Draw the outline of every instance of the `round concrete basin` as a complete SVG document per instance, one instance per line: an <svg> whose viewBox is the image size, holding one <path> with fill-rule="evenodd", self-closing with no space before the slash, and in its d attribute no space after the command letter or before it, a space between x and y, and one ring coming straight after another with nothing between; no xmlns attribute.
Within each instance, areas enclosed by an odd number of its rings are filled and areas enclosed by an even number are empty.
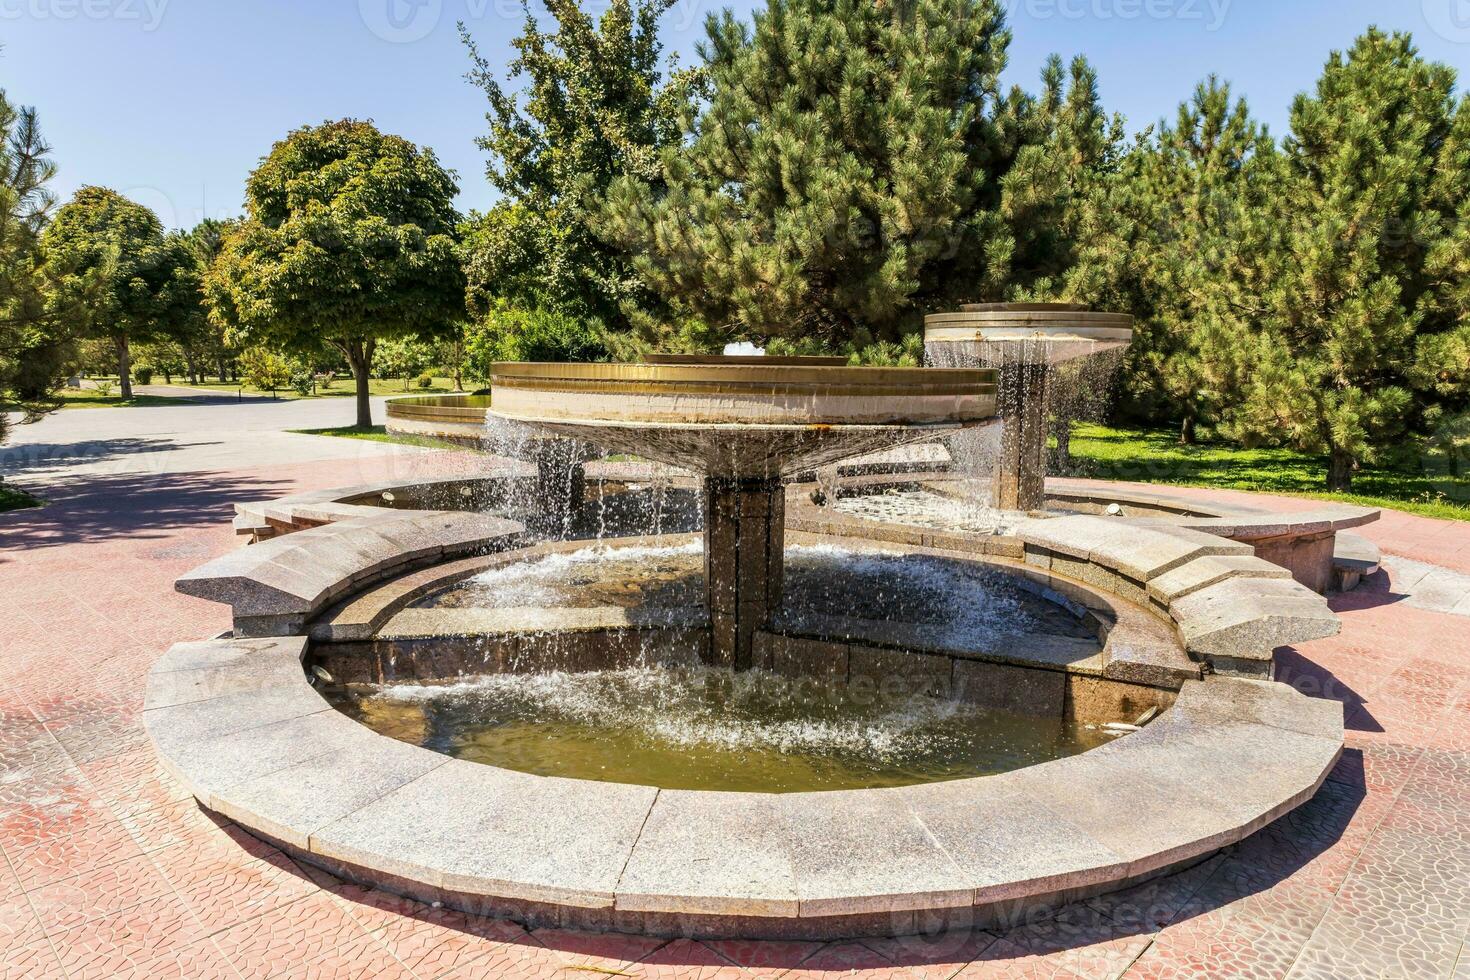
<svg viewBox="0 0 1470 980"><path fill-rule="evenodd" d="M1095 312L1076 304L1028 303L966 304L960 311L930 315L925 318L925 347L932 351L939 345L979 345L971 351L988 364L1056 364L1127 346L1132 339L1132 317L1127 314Z"/></svg>
<svg viewBox="0 0 1470 980"><path fill-rule="evenodd" d="M849 367L825 358L694 357L639 364L503 363L493 367L491 415L713 476L773 479L856 455L931 437L941 431L987 423L995 417L995 373L987 370L963 369Z"/></svg>

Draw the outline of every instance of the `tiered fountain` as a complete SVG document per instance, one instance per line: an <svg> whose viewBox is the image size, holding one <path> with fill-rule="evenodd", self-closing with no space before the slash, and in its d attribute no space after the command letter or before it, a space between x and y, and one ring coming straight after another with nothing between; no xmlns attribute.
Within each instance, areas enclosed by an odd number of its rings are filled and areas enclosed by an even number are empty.
<svg viewBox="0 0 1470 980"><path fill-rule="evenodd" d="M256 541L180 578L180 591L231 604L233 635L174 647L151 671L143 717L163 763L203 805L328 872L465 911L550 926L712 937L830 938L903 935L1008 922L1181 868L1241 839L1312 795L1342 749L1342 708L1269 682L1272 649L1329 634L1338 623L1321 599L1237 542L1195 530L1082 516L1040 520L1008 540L897 526L885 540L791 496L790 521L805 523L788 543L785 483L819 466L994 421L995 372L970 368L850 368L824 360L661 358L650 364L500 364L493 370L493 417L531 427L536 456L565 438L669 464L702 476L704 538L649 528L581 541L610 495L637 496L636 481L605 480L583 501L574 485L545 507L581 512L554 534L529 534L516 509L498 504L536 482L528 467L495 464L470 478L400 480L240 506L236 525ZM931 341L1011 372L1008 503L1036 504L1046 370L1071 356L1127 341L1122 322L1051 308L970 311L931 321Z"/></svg>
<svg viewBox="0 0 1470 980"><path fill-rule="evenodd" d="M784 358L753 356L661 356L639 364L500 363L493 368L494 417L586 443L670 464L703 475L706 604L710 619L714 662L742 669L751 666L751 638L781 603L784 556L784 485L791 475L856 455L932 438L939 434L992 422L995 412L994 372L970 369L853 368L834 358Z"/></svg>

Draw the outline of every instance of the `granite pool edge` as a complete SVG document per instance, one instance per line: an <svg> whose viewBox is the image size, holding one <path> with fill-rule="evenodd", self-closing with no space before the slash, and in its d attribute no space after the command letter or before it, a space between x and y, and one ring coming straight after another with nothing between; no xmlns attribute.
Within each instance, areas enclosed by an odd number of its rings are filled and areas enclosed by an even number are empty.
<svg viewBox="0 0 1470 980"><path fill-rule="evenodd" d="M164 765L205 806L305 860L347 878L469 911L569 927L728 938L833 938L911 933L951 921L983 923L1126 886L1201 859L1241 839L1312 796L1342 749L1341 705L1310 698L1274 682L1218 677L1185 683L1175 706L1141 731L1095 750L1001 775L890 789L788 794L712 793L535 776L454 759L382 736L334 711L308 683L305 637L211 640L175 646L152 668L144 710L144 723Z"/></svg>

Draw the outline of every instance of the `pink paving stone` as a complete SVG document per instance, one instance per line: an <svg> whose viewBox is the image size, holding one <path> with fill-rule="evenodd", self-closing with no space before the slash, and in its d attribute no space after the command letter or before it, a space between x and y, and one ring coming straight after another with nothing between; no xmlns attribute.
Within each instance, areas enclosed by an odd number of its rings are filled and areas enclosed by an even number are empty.
<svg viewBox="0 0 1470 980"><path fill-rule="evenodd" d="M0 622L0 766L25 778L0 782L0 845L7 856L0 885L0 977L61 977L60 949L77 976L197 977L262 976L279 966L295 976L543 977L584 975L577 964L661 977L746 975L914 977L1279 976L1299 957L1303 975L1339 976L1395 964L1451 963L1446 935L1416 929L1404 910L1433 917L1436 906L1411 889L1415 880L1443 880L1448 900L1462 864L1443 844L1465 831L1464 788L1470 780L1470 632L1464 619L1403 606L1380 583L1332 601L1344 619L1343 634L1281 654L1283 678L1307 693L1342 700L1350 709L1349 750L1316 800L1241 844L1224 862L1090 902L1094 920L965 937L954 950L913 952L898 945L663 941L549 930L530 935L518 926L445 912L344 883L301 866L196 806L156 765L138 720L145 671L168 644L215 634L229 622L224 608L172 592L177 575L238 544L228 528L228 502L361 482L407 467L388 461L338 461L225 473L103 480L65 488L44 511L5 515L6 540L22 548L0 563L0 592L10 604ZM1389 513L1362 532L1391 553L1470 573L1470 526ZM413 475L468 470L464 461L449 456L415 457ZM1425 839L1442 847L1404 874L1402 848ZM1184 496L1266 505L1265 497L1170 487ZM1271 498L1283 510L1313 510L1319 501ZM120 827L131 841L106 854ZM292 909L314 911L309 924L292 920ZM79 867L68 879L53 878L68 863Z"/></svg>

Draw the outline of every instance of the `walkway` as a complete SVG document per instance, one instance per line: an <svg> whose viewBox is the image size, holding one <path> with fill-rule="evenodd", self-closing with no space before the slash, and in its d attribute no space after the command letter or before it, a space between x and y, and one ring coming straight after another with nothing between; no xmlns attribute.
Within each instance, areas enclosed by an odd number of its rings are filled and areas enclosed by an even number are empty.
<svg viewBox="0 0 1470 980"><path fill-rule="evenodd" d="M146 670L168 644L213 634L228 625L223 608L172 592L174 577L236 544L228 528L231 502L409 472L427 474L476 467L472 457L280 434L276 417L233 415L192 432L175 415L149 422L147 412L212 412L213 407L107 411L135 429L95 435L99 441L156 440L162 445L81 455L64 439L89 438L86 428L37 430L59 455L30 472L45 476L51 507L0 516L0 950L0 977L583 977L814 978L1155 977L1470 978L1470 953L1463 952L1470 923L1470 633L1464 619L1401 602L1389 572L1334 604L1344 617L1343 635L1282 655L1283 679L1347 706L1349 751L1313 801L1205 865L1154 884L1070 907L1056 920L923 940L839 944L663 941L624 936L537 930L434 908L345 884L306 867L203 812L159 771L138 719ZM1466 571L1458 556L1470 556L1470 526L1398 516L1370 530L1385 551ZM68 412L54 420L72 426L99 411Z"/></svg>

